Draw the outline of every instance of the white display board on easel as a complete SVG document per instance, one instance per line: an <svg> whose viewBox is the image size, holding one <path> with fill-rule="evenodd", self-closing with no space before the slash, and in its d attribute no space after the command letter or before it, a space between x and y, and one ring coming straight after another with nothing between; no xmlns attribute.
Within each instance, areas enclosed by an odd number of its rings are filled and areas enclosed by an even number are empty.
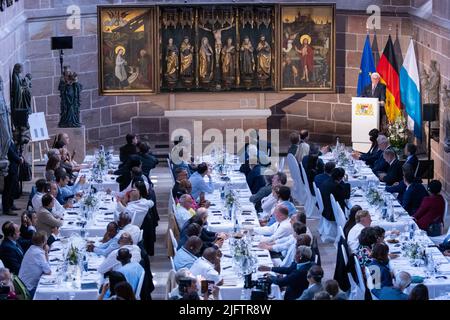
<svg viewBox="0 0 450 320"><path fill-rule="evenodd" d="M368 132L372 129L376 128L379 129L380 111L378 98L374 98L352 97L352 145L353 149L362 152L366 152L370 149L371 143L369 139Z"/></svg>
<svg viewBox="0 0 450 320"><path fill-rule="evenodd" d="M34 181L35 175L35 162L40 162L45 160L45 156L43 152L42 142L45 146L45 150L49 151L48 150L48 140L50 139L48 135L48 131L45 118L45 114L42 112L37 113L33 113L29 116L28 121L30 129L31 142L32 142L31 146L32 158L32 178ZM39 158L35 159L35 146L36 142L38 144L39 152Z"/></svg>
<svg viewBox="0 0 450 320"><path fill-rule="evenodd" d="M42 112L38 112L40 113L33 113L29 116L28 120L30 128L30 133L32 142L36 142L49 140L48 131L45 118L45 114Z"/></svg>

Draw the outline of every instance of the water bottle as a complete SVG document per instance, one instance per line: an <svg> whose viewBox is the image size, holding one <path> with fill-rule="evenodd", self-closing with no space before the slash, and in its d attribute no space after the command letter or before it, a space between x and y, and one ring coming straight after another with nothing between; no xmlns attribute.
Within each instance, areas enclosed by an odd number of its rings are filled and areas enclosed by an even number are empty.
<svg viewBox="0 0 450 320"><path fill-rule="evenodd" d="M86 257L86 255L84 255L83 258L83 268L86 273L88 270L88 263Z"/></svg>
<svg viewBox="0 0 450 320"><path fill-rule="evenodd" d="M412 239L414 238L414 233L415 227L414 222L412 222L410 223L409 238Z"/></svg>

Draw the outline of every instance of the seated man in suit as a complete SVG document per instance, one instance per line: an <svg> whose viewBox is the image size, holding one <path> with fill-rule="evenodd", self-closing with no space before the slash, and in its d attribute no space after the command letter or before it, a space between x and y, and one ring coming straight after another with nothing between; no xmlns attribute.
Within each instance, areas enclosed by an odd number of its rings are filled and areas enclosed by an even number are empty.
<svg viewBox="0 0 450 320"><path fill-rule="evenodd" d="M376 174L379 172L387 172L389 165L386 161L383 156L383 152L387 149L391 149L390 142L389 144L389 140L386 136L382 135L379 135L377 139L378 146L379 150L377 153L378 153L378 157L374 162L373 166L372 167L372 171Z"/></svg>
<svg viewBox="0 0 450 320"><path fill-rule="evenodd" d="M406 190L404 193L401 205L411 216L415 214L416 210L420 207L423 199L429 195L422 183L416 181L413 175L404 175L404 182L406 186Z"/></svg>
<svg viewBox="0 0 450 320"><path fill-rule="evenodd" d="M319 266L317 265L313 265L308 271L307 275L307 279L309 283L308 289L304 290L302 294L298 300L313 300L315 294L321 291L323 291L323 287L321 282L324 275L323 269Z"/></svg>
<svg viewBox="0 0 450 320"><path fill-rule="evenodd" d="M404 182L404 179L403 179L398 182L397 182L390 186L386 186L385 190L390 193L397 193L397 199L401 204L403 197L403 195L406 190L406 186ZM402 167L402 174L403 176L407 175L411 175L414 176L414 172L411 165L407 163L405 163ZM419 182L420 180L415 179Z"/></svg>
<svg viewBox="0 0 450 320"><path fill-rule="evenodd" d="M419 161L416 155L417 150L417 146L411 143L407 143L405 147L405 154L407 155L407 159L405 163L407 163L411 165L414 173L416 172L419 162Z"/></svg>
<svg viewBox="0 0 450 320"><path fill-rule="evenodd" d="M386 113L384 108L386 100L386 86L380 82L380 77L379 73L375 72L371 74L371 84L366 86L363 91L361 97L378 98L380 105L380 128L382 123L386 123Z"/></svg>
<svg viewBox="0 0 450 320"><path fill-rule="evenodd" d="M54 204L55 199L49 194L45 194L42 198L42 205L41 209L37 213L37 219L36 228L38 232L43 231L48 237L52 232L52 228L57 227L61 227L63 223L62 220L54 217L51 212L53 210Z"/></svg>
<svg viewBox="0 0 450 320"><path fill-rule="evenodd" d="M298 246L295 257L295 267L281 268L274 268L260 267L260 271L268 271L272 270L282 274L287 274L283 277L279 277L267 275L268 279L273 283L278 285L281 287L286 287L286 291L284 296L284 300L294 300L300 297L304 291L308 288L308 282L307 277L308 271L311 267L313 265L311 261L312 252L310 248L306 246Z"/></svg>
<svg viewBox="0 0 450 320"><path fill-rule="evenodd" d="M23 258L24 252L20 245L17 241L20 236L20 229L18 225L10 221L8 221L3 224L2 229L3 235L4 233L4 238L0 247L0 259L3 263L5 267L9 269L12 274L18 275Z"/></svg>
<svg viewBox="0 0 450 320"><path fill-rule="evenodd" d="M382 172L378 173L378 176L381 181L386 183L386 185L390 186L397 182L401 181L403 177L402 166L400 162L397 158L395 151L391 149L386 149L383 153L383 157L385 161L390 165L386 173Z"/></svg>
<svg viewBox="0 0 450 320"><path fill-rule="evenodd" d="M318 189L325 181L331 179L331 174L334 169L335 169L336 165L334 161L330 161L326 163L324 167L324 172L319 174L314 177L314 181Z"/></svg>
<svg viewBox="0 0 450 320"><path fill-rule="evenodd" d="M401 271L395 278L394 282L394 286L391 287L387 286L383 287L379 292L379 300L407 300L409 296L402 291L409 287L412 281L411 279L411 275L405 271Z"/></svg>
<svg viewBox="0 0 450 320"><path fill-rule="evenodd" d="M335 221L334 213L333 213L330 196L332 194L343 210L345 210L345 200L350 198L351 187L349 183L345 183L343 180L345 176L345 170L342 168L335 168L332 172L331 179L324 182L319 189L321 193L323 201L324 207L323 214L322 212L323 217L330 221Z"/></svg>

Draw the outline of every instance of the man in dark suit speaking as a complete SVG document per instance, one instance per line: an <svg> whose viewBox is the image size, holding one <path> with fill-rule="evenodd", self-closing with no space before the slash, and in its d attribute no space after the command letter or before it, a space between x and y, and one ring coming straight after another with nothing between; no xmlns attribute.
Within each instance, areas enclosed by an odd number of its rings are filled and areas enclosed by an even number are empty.
<svg viewBox="0 0 450 320"><path fill-rule="evenodd" d="M380 83L380 75L375 72L371 74L371 84L365 87L361 95L363 97L378 98L378 99L380 103L380 129L382 123L386 123L386 113L384 107L386 99L386 87L384 84Z"/></svg>

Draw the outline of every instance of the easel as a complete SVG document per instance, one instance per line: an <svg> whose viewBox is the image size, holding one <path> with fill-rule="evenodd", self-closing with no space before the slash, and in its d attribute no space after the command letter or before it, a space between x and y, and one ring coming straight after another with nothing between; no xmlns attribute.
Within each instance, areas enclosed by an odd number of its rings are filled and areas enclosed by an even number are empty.
<svg viewBox="0 0 450 320"><path fill-rule="evenodd" d="M31 134L32 139L31 140L31 153L32 173L32 179L34 182L35 176L35 163L38 162L46 161L46 154L49 150L48 142L49 138L47 132L47 136L45 138L38 140L33 140L33 135ZM37 113L36 108L35 97L33 97L33 113ZM39 153L39 158L35 159L36 148L36 144L38 145ZM43 153L43 147L45 147L45 153ZM31 127L30 129L30 134L31 132ZM45 123L45 119L44 117L44 121ZM45 127L46 129L46 124Z"/></svg>

